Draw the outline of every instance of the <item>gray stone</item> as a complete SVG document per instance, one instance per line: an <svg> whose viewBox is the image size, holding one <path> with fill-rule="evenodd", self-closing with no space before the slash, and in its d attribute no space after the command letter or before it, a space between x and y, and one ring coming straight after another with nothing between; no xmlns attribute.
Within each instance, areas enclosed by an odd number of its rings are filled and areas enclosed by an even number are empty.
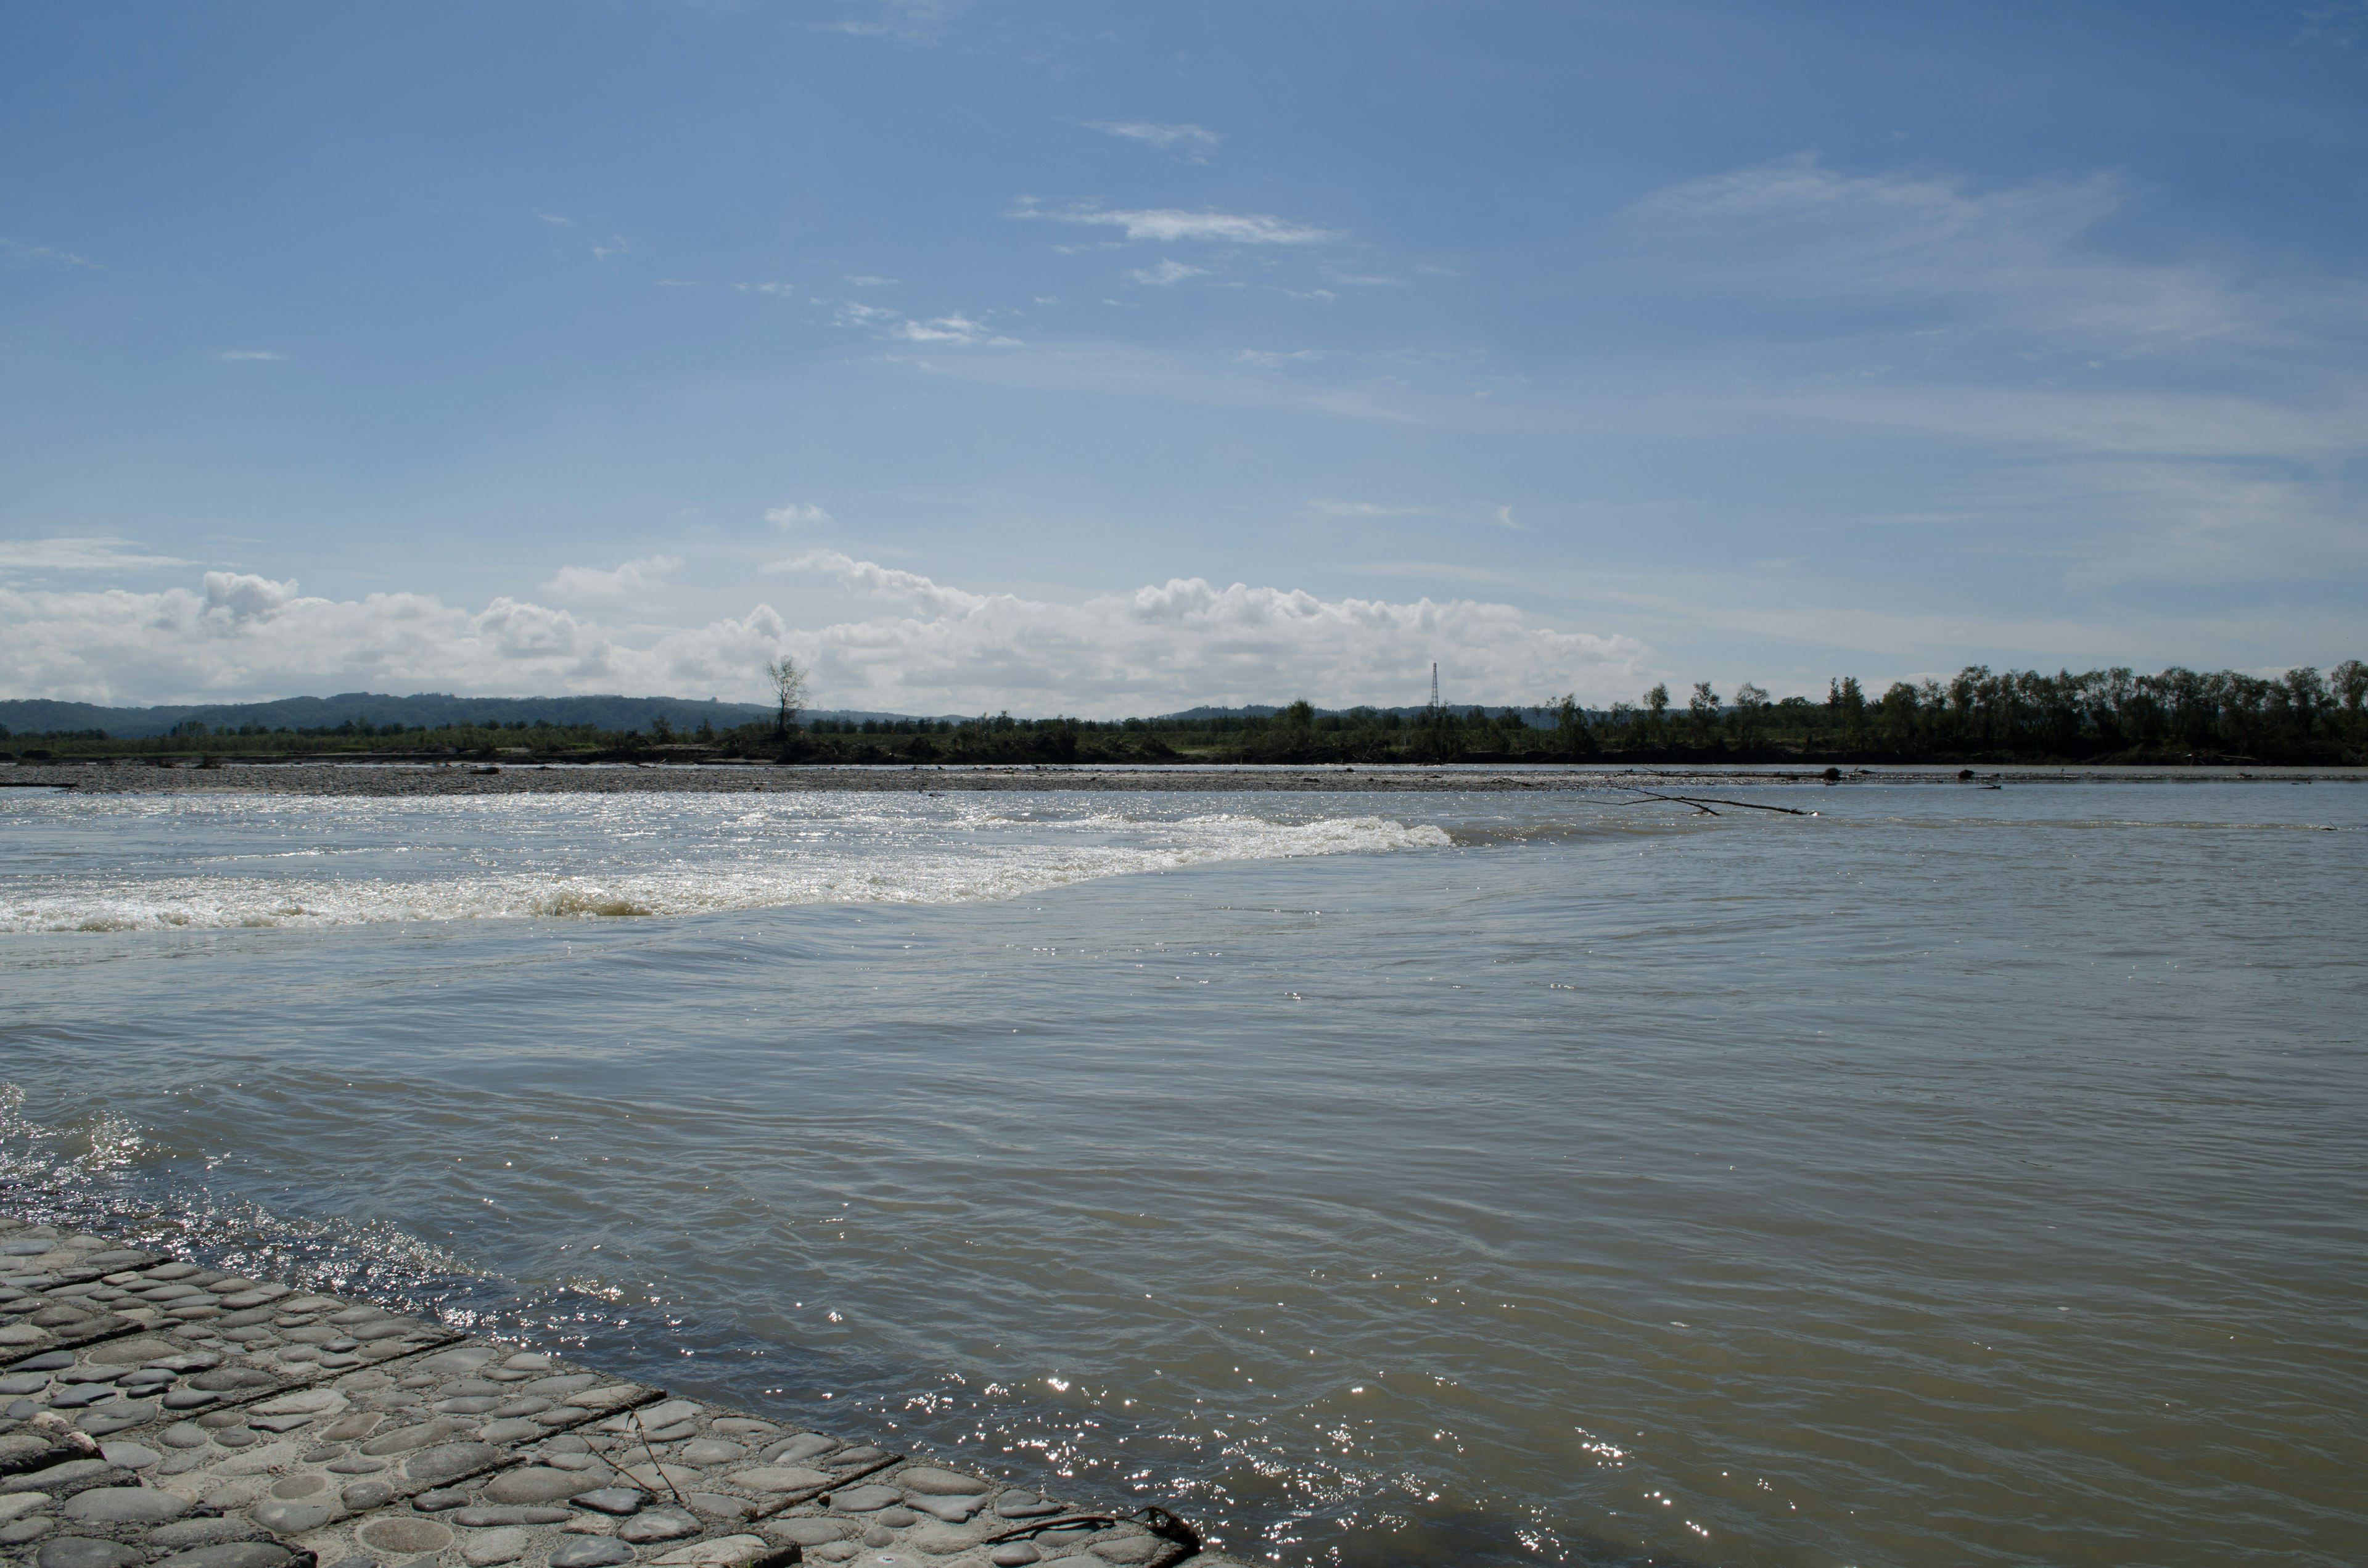
<svg viewBox="0 0 2368 1568"><path fill-rule="evenodd" d="M985 1504L985 1495L954 1496L908 1495L909 1506L949 1524L963 1524Z"/></svg>
<svg viewBox="0 0 2368 1568"><path fill-rule="evenodd" d="M764 1466L730 1472L725 1479L733 1484L753 1491L769 1493L787 1493L823 1487L829 1484L830 1477L822 1471L799 1466Z"/></svg>
<svg viewBox="0 0 2368 1568"><path fill-rule="evenodd" d="M878 1512L875 1517L881 1525L893 1528L905 1528L917 1522L919 1516L900 1503Z"/></svg>
<svg viewBox="0 0 2368 1568"><path fill-rule="evenodd" d="M426 1449L412 1458L404 1466L404 1473L413 1480L434 1482L449 1481L490 1466L498 1460L501 1451L483 1442L460 1442Z"/></svg>
<svg viewBox="0 0 2368 1568"><path fill-rule="evenodd" d="M626 1521L616 1531L617 1539L635 1544L642 1544L696 1536L705 1528L696 1519L679 1510L666 1508L646 1511Z"/></svg>
<svg viewBox="0 0 2368 1568"><path fill-rule="evenodd" d="M893 1545L896 1538L893 1531L877 1523L873 1523L865 1529L861 1538L863 1544L878 1549Z"/></svg>
<svg viewBox="0 0 2368 1568"><path fill-rule="evenodd" d="M249 1511L249 1516L255 1522L278 1534L288 1535L300 1534L320 1528L337 1512L336 1507L325 1503L294 1502L273 1500L256 1505Z"/></svg>
<svg viewBox="0 0 2368 1568"><path fill-rule="evenodd" d="M351 1453L329 1462L325 1467L333 1472L342 1474L374 1474L389 1468L389 1461L366 1456Z"/></svg>
<svg viewBox="0 0 2368 1568"><path fill-rule="evenodd" d="M891 1486L869 1484L847 1488L832 1494L829 1500L833 1506L848 1512L871 1512L901 1503L901 1494Z"/></svg>
<svg viewBox="0 0 2368 1568"><path fill-rule="evenodd" d="M1003 1494L996 1502L995 1512L1002 1517L1019 1519L1045 1517L1062 1512L1062 1506L1028 1492L1014 1491Z"/></svg>
<svg viewBox="0 0 2368 1568"><path fill-rule="evenodd" d="M954 1496L982 1494L990 1489L987 1483L970 1476L930 1466L911 1465L896 1472L894 1480L907 1492L935 1495Z"/></svg>
<svg viewBox="0 0 2368 1568"><path fill-rule="evenodd" d="M34 1373L0 1377L0 1397L17 1397L39 1393L48 1386L51 1380L44 1374Z"/></svg>
<svg viewBox="0 0 2368 1568"><path fill-rule="evenodd" d="M188 1513L193 1505L187 1499L158 1489L134 1486L94 1488L76 1494L64 1506L64 1516L74 1522L90 1524L158 1524L178 1518Z"/></svg>
<svg viewBox="0 0 2368 1568"><path fill-rule="evenodd" d="M14 1363L14 1370L25 1372L51 1372L72 1368L75 1363L75 1358L71 1351L51 1351L23 1358Z"/></svg>
<svg viewBox="0 0 2368 1568"><path fill-rule="evenodd" d="M567 1509L538 1506L479 1506L464 1507L451 1516L452 1522L463 1527L475 1528L563 1523L574 1517Z"/></svg>
<svg viewBox="0 0 2368 1568"><path fill-rule="evenodd" d="M762 1456L764 1462L770 1464L794 1464L829 1453L839 1446L836 1440L818 1434L806 1433L793 1437L767 1449Z"/></svg>
<svg viewBox="0 0 2368 1568"><path fill-rule="evenodd" d="M403 1427L383 1434L362 1444L359 1450L365 1455L379 1456L396 1454L441 1443L470 1431L469 1426L450 1421L438 1420Z"/></svg>
<svg viewBox="0 0 2368 1568"><path fill-rule="evenodd" d="M38 1491L56 1494L104 1483L105 1478L119 1473L102 1459L79 1459L50 1466L33 1474L0 1478L0 1494Z"/></svg>
<svg viewBox="0 0 2368 1568"><path fill-rule="evenodd" d="M243 1424L216 1429L212 1433L212 1442L224 1447L240 1448L257 1443L261 1435Z"/></svg>
<svg viewBox="0 0 2368 1568"><path fill-rule="evenodd" d="M478 1436L482 1440L497 1444L508 1444L527 1441L540 1435L543 1429L536 1421L525 1419L502 1419L489 1422L480 1429Z"/></svg>
<svg viewBox="0 0 2368 1568"><path fill-rule="evenodd" d="M438 1488L420 1493L412 1501L413 1509L422 1512L439 1512L461 1507L468 1503L468 1494L461 1488Z"/></svg>
<svg viewBox="0 0 2368 1568"><path fill-rule="evenodd" d="M596 1489L577 1492L571 1498L574 1506L613 1516L629 1516L637 1512L647 1501L647 1494L636 1489L623 1487L605 1486Z"/></svg>
<svg viewBox="0 0 2368 1568"><path fill-rule="evenodd" d="M112 1541L68 1536L53 1539L44 1543L35 1560L40 1568L133 1568L143 1562L143 1554L133 1549Z"/></svg>
<svg viewBox="0 0 2368 1568"><path fill-rule="evenodd" d="M493 1503L531 1505L564 1501L593 1489L597 1483L594 1479L581 1472L542 1466L531 1466L503 1472L484 1487L484 1498Z"/></svg>
<svg viewBox="0 0 2368 1568"><path fill-rule="evenodd" d="M486 1530L465 1539L462 1544L462 1557L470 1568L491 1568L495 1565L514 1561L526 1551L529 1540L529 1531L519 1528L499 1528Z"/></svg>
<svg viewBox="0 0 2368 1568"><path fill-rule="evenodd" d="M156 1568L280 1568L290 1561L294 1554L288 1549L271 1542L242 1541L204 1547L165 1558Z"/></svg>
<svg viewBox="0 0 2368 1568"><path fill-rule="evenodd" d="M686 1443L677 1454L684 1462L703 1467L720 1465L746 1458L747 1449L740 1444L712 1439L702 1439Z"/></svg>
<svg viewBox="0 0 2368 1568"><path fill-rule="evenodd" d="M851 1527L837 1519L817 1516L776 1519L767 1526L768 1532L783 1540L804 1546L815 1546L845 1539Z"/></svg>
<svg viewBox="0 0 2368 1568"><path fill-rule="evenodd" d="M130 1443L108 1443L102 1445L101 1452L108 1463L124 1469L136 1471L148 1468L159 1462L163 1455L142 1445Z"/></svg>
<svg viewBox="0 0 2368 1568"><path fill-rule="evenodd" d="M387 1482L372 1481L357 1483L345 1486L340 1494L343 1505L350 1512L364 1512L381 1506L393 1499L395 1494L395 1487Z"/></svg>
<svg viewBox="0 0 2368 1568"><path fill-rule="evenodd" d="M591 1387L600 1381L595 1373L574 1373L541 1378L524 1384L523 1392L557 1399Z"/></svg>
<svg viewBox="0 0 2368 1568"><path fill-rule="evenodd" d="M996 1545L988 1554L988 1562L997 1568L1019 1568L1040 1561L1042 1553L1031 1543L1021 1540Z"/></svg>
<svg viewBox="0 0 2368 1568"><path fill-rule="evenodd" d="M1129 1534L1109 1538L1093 1543L1089 1551L1109 1563L1130 1565L1146 1563L1156 1553L1160 1543L1158 1539L1145 1534Z"/></svg>
<svg viewBox="0 0 2368 1568"><path fill-rule="evenodd" d="M371 1519L358 1531L358 1538L365 1544L381 1551L414 1553L439 1551L453 1541L453 1532L440 1522L426 1518L396 1515Z"/></svg>
<svg viewBox="0 0 2368 1568"><path fill-rule="evenodd" d="M48 1403L52 1409L63 1410L82 1408L118 1398L116 1389L105 1384L91 1384L69 1388L51 1395Z"/></svg>
<svg viewBox="0 0 2368 1568"><path fill-rule="evenodd" d="M21 1545L40 1539L51 1533L55 1528L55 1521L46 1517L31 1517L14 1520L0 1526L0 1545Z"/></svg>
<svg viewBox="0 0 2368 1568"><path fill-rule="evenodd" d="M147 1532L145 1542L152 1550L176 1551L253 1538L256 1532L254 1525L235 1517L194 1517L158 1527Z"/></svg>
<svg viewBox="0 0 2368 1568"><path fill-rule="evenodd" d="M886 1451L874 1446L863 1445L845 1449L831 1456L830 1462L835 1468L871 1463L892 1457Z"/></svg>
<svg viewBox="0 0 2368 1568"><path fill-rule="evenodd" d="M740 1520L753 1517L757 1510L756 1505L744 1498L702 1491L691 1491L685 1495L684 1502L696 1513L705 1517L724 1520Z"/></svg>
<svg viewBox="0 0 2368 1568"><path fill-rule="evenodd" d="M599 1568L633 1562L637 1554L631 1545L609 1537L580 1537L568 1541L552 1551L548 1559L550 1568Z"/></svg>

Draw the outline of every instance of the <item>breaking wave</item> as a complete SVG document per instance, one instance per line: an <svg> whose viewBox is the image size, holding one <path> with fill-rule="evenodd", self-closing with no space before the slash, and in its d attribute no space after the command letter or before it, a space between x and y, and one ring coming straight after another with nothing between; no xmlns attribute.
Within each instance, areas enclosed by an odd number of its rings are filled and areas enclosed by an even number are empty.
<svg viewBox="0 0 2368 1568"><path fill-rule="evenodd" d="M256 797L173 801L87 799L17 802L0 819L16 864L43 869L0 878L0 932L118 932L342 926L463 920L648 917L813 903L951 903L1003 900L1095 880L1226 862L1447 847L1445 831L1372 815L1274 818L1246 812L1179 814L1015 807L1009 798L881 802L877 797L801 797L761 803L678 796L397 801Z"/></svg>

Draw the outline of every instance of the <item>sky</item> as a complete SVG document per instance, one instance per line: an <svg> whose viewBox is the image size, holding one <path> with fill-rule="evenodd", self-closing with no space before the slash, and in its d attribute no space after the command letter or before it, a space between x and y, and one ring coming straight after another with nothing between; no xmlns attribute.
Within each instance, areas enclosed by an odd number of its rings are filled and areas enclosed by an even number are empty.
<svg viewBox="0 0 2368 1568"><path fill-rule="evenodd" d="M1152 713L1212 701L1419 702L1435 660L1449 701L1631 700L1656 680L1802 693L1990 666L2279 669L2368 654L2368 0L2118 4L1294 3L922 0L208 6L19 2L0 10L0 695L143 704L370 690L759 698L775 652L811 665L814 705L914 712Z"/></svg>

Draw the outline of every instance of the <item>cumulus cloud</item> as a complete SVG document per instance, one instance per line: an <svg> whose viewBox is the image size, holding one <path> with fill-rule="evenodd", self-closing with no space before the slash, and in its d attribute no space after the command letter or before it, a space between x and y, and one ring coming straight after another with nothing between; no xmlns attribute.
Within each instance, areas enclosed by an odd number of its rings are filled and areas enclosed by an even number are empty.
<svg viewBox="0 0 2368 1568"><path fill-rule="evenodd" d="M818 506L809 502L792 502L778 507L768 508L764 514L766 520L784 528L828 524L833 520L831 515Z"/></svg>
<svg viewBox="0 0 2368 1568"><path fill-rule="evenodd" d="M1088 128L1119 138L1133 141L1175 153L1189 163L1203 163L1219 149L1224 135L1190 123L1168 124L1131 121L1127 122L1088 122Z"/></svg>
<svg viewBox="0 0 2368 1568"><path fill-rule="evenodd" d="M1341 238L1339 233L1269 215L1187 210L1171 209L1107 210L1087 207L1051 212L1023 199L1010 215L1022 218L1051 218L1064 222L1120 228L1129 241L1164 243L1189 241L1259 244L1303 245Z"/></svg>
<svg viewBox="0 0 2368 1568"><path fill-rule="evenodd" d="M507 694L590 692L698 693L761 700L763 662L786 650L815 671L814 698L823 704L916 712L996 710L1119 717L1212 702L1273 701L1304 695L1326 704L1419 701L1435 658L1453 687L1477 700L1515 700L1570 689L1604 701L1650 684L1643 647L1632 639L1542 628L1511 606L1470 600L1324 599L1304 591L1185 578L1067 603L978 593L837 551L817 551L772 563L765 571L825 578L884 602L879 614L794 630L768 605L700 626L624 631L569 610L504 597L475 611L423 594L393 593L345 601L302 595L298 584L249 574L207 573L199 590L54 592L0 587L0 695L124 703L246 699L360 689Z"/></svg>
<svg viewBox="0 0 2368 1568"><path fill-rule="evenodd" d="M438 690L488 694L599 692L758 694L760 665L786 644L789 628L770 608L759 604L745 616L632 639L563 610L503 597L475 612L427 595L397 593L344 601L300 595L297 584L242 574L209 573L199 593L179 586L164 591L31 592L0 587L0 695L121 703L237 699L358 689Z"/></svg>
<svg viewBox="0 0 2368 1568"><path fill-rule="evenodd" d="M616 597L644 590L659 585L666 575L681 564L680 558L656 554L624 562L609 571L575 565L563 566L544 586L552 591L569 597Z"/></svg>
<svg viewBox="0 0 2368 1568"><path fill-rule="evenodd" d="M1608 699L1645 684L1645 648L1632 639L1535 627L1513 607L1466 600L1399 602L1349 598L1326 600L1303 591L1185 578L1071 604L973 593L837 551L820 551L772 564L768 571L820 574L902 604L904 614L840 623L791 636L792 648L814 665L817 689L831 704L903 711L1064 710L1099 716L1166 710L1203 702L1269 701L1302 694L1326 703L1419 701L1433 658L1475 699L1506 700L1572 688Z"/></svg>

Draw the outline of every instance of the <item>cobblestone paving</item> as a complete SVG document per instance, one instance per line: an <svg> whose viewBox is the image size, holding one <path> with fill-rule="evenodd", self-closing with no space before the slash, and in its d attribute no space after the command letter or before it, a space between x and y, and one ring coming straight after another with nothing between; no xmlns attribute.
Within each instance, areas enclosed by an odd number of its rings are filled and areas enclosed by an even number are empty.
<svg viewBox="0 0 2368 1568"><path fill-rule="evenodd" d="M227 1274L93 1237L0 1218L0 1564L43 1568L776 1568L802 1561L882 1567L1212 1568L1227 1561L1132 1518L1077 1508L989 1480L717 1406L343 1298Z"/></svg>

